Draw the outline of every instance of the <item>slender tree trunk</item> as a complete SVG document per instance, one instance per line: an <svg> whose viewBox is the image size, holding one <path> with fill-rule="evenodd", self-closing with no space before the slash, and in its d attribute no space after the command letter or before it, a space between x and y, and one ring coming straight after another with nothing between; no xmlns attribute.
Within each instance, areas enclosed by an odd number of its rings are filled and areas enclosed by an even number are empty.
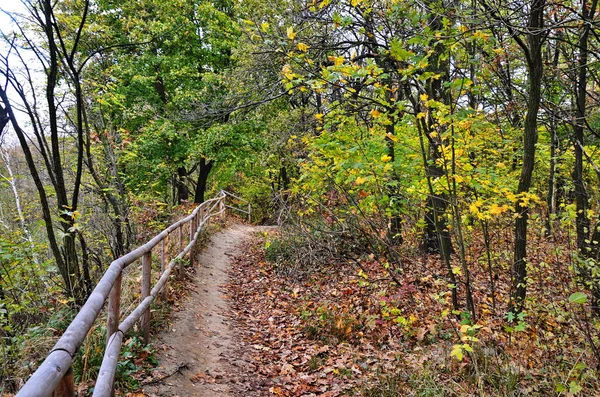
<svg viewBox="0 0 600 397"><path fill-rule="evenodd" d="M389 222L388 229L388 240L393 245L397 246L403 244L403 239L401 234L402 228L402 219L396 212L398 208L393 208L399 204L395 202L400 200L400 196L398 190L399 182L398 177L395 172L391 171L392 173L391 180L397 183L389 185L388 192L392 209L392 214L387 221ZM388 137L386 137L386 141L388 156L392 159L389 161L393 164L395 161L395 142L390 137L390 133L393 137L394 131L395 120L389 125L385 127L388 133Z"/></svg>
<svg viewBox="0 0 600 397"><path fill-rule="evenodd" d="M552 117L550 129L551 138L550 151L550 161L548 181L548 188L546 202L547 206L546 229L545 233L547 237L551 237L553 233L552 217L556 214L556 174L557 162L556 158L558 145L558 139L557 128L558 120L554 117Z"/></svg>
<svg viewBox="0 0 600 397"><path fill-rule="evenodd" d="M453 250L446 218L446 213L448 206L448 200L447 196L434 190L427 200L427 208L424 220L425 224L422 247L425 252L442 254L444 261L449 261ZM432 54L429 59L427 71L436 76L427 80L425 90L428 97L435 101L449 105L449 99L444 84L448 79L449 65L448 59L444 55L447 47L438 40L434 45ZM443 142L442 135L444 131L439 127L435 127L438 121L430 114L424 127L429 142L428 163L426 167L426 173L430 181L445 176L445 167L439 163L444 161L442 150ZM430 7L429 26L433 32L442 32L444 28L442 21L443 16L435 9L445 7L444 2L428 1L426 6Z"/></svg>
<svg viewBox="0 0 600 397"><path fill-rule="evenodd" d="M572 174L575 190L577 247L582 257L598 259L600 252L599 240L600 236L600 226L596 225L594 230L590 232L590 221L588 217L589 199L584 179L583 168L585 137L586 110L589 52L589 34L596 11L597 5L597 0L593 0L589 4L587 0L582 0L582 11L583 27L578 43L579 56L577 62L577 75L575 87L576 99L575 115L576 119L573 127L574 137L575 166ZM591 305L596 315L600 315L600 281L592 269L584 268L582 274L592 293Z"/></svg>
<svg viewBox="0 0 600 397"><path fill-rule="evenodd" d="M531 9L529 14L527 39L528 43L527 59L528 75L528 89L527 112L524 124L523 141L523 159L517 193L519 195L528 193L531 186L532 178L535 162L535 147L538 136L538 113L541 100L541 85L543 74L543 62L542 51L544 11L545 0L533 0L530 5ZM510 311L519 314L523 308L526 295L527 259L527 233L529 213L529 207L525 205L519 199L515 206L516 218L514 232L515 237L514 246L514 260L512 268L512 301Z"/></svg>
<svg viewBox="0 0 600 397"><path fill-rule="evenodd" d="M30 244L33 250L33 240L30 232L28 228L26 220L23 212L21 204L20 195L18 191L16 182L14 174L12 169L11 160L8 150L4 147L0 147L0 154L4 162L8 175L8 177L1 175L0 176L8 182L11 188L20 225L26 239Z"/></svg>
<svg viewBox="0 0 600 397"><path fill-rule="evenodd" d="M207 185L207 180L211 170L212 170L214 163L211 159L207 161L204 157L200 162L199 167L199 173L197 182L196 187L194 201L196 203L200 203L204 202L204 198Z"/></svg>

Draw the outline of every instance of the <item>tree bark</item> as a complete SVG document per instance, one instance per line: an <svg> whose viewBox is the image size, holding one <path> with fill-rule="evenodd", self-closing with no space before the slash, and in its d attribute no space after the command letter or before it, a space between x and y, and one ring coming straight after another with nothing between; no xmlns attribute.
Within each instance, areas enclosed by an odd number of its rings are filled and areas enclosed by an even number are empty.
<svg viewBox="0 0 600 397"><path fill-rule="evenodd" d="M189 190L186 184L187 172L185 168L182 166L177 168L176 186L177 198L177 203L180 204L184 202L189 200Z"/></svg>
<svg viewBox="0 0 600 397"><path fill-rule="evenodd" d="M545 0L532 0L530 4L530 10L528 18L527 46L523 49L526 53L528 73L528 87L527 112L524 124L523 139L523 159L517 193L519 195L528 193L530 189L535 162L535 147L538 136L538 115L541 99L541 83L544 71L543 67L542 46L544 34L543 30L544 24L544 12ZM514 313L521 313L526 295L527 259L527 233L529 213L529 207L519 200L515 205L516 220L514 230L515 239L514 244L514 259L512 269L512 289L513 293L510 311Z"/></svg>
<svg viewBox="0 0 600 397"><path fill-rule="evenodd" d="M206 190L208 177L213 167L214 163L212 160L207 160L204 158L202 158L199 164L199 171L198 178L195 191L194 203L200 203L204 202L204 198Z"/></svg>
<svg viewBox="0 0 600 397"><path fill-rule="evenodd" d="M424 252L440 254L445 262L449 261L453 249L445 215L448 207L448 199L445 194L434 191L427 200L427 207L424 220L425 224L422 245ZM448 60L443 57L446 47L442 42L437 41L434 45L432 54L429 59L427 71L438 77L428 79L426 83L425 92L434 101L449 105L449 98L443 84L448 81L449 65ZM442 135L444 131L439 127L435 127L437 121L430 113L424 127L429 143L428 163L426 167L427 177L433 180L444 176L446 171L439 161L444 161L442 150L443 140ZM432 10L428 21L433 33L443 31L442 16ZM435 8L435 2L431 1L427 6Z"/></svg>

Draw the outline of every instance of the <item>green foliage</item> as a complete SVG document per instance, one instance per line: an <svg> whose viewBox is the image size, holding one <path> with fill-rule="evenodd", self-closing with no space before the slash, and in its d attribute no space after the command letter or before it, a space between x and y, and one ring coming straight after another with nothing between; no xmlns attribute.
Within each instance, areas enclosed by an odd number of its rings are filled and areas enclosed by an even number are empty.
<svg viewBox="0 0 600 397"><path fill-rule="evenodd" d="M584 293L580 292L578 292L571 294L569 297L569 302L577 304L582 304L586 303L588 299L586 295Z"/></svg>

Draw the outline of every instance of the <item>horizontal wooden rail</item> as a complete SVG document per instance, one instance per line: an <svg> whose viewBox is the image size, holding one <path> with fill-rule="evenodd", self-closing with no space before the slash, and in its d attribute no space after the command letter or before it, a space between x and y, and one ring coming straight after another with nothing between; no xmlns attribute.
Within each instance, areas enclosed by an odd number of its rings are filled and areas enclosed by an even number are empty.
<svg viewBox="0 0 600 397"><path fill-rule="evenodd" d="M193 249L198 237L208 220L212 217L222 214L226 208L225 200L228 194L220 192L218 196L201 204L188 216L170 226L143 245L112 262L74 319L43 362L18 393L16 397L49 397L57 388L69 370L74 358L103 307L107 297L111 297L107 322L108 340L104 358L94 392L94 396L108 396L112 394L115 371L124 334L132 327L134 323L147 314L148 323L150 304L165 286L170 274L177 264L181 265L183 258L190 252L190 262L193 262ZM118 326L120 314L120 295L122 272L129 265L142 257L142 272L148 271L147 277L149 281L150 264L152 249L160 244L162 247L166 238L177 229L178 231L180 252L164 269L158 281L151 291L145 291L143 285L141 302ZM189 223L190 238L188 243L184 248L182 228ZM178 268L181 276L182 268Z"/></svg>
<svg viewBox="0 0 600 397"><path fill-rule="evenodd" d="M234 206L226 205L226 208L230 208L231 209L242 213L247 214L248 220L250 223L251 219L251 205L248 201L241 198L235 195L234 194L224 190L219 191L223 195L229 196L233 198L246 204L247 204L247 210L242 209Z"/></svg>

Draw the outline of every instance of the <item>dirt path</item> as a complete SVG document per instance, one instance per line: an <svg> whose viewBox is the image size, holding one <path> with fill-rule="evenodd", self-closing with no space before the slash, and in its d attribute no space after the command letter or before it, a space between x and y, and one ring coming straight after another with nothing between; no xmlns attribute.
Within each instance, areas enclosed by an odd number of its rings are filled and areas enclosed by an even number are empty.
<svg viewBox="0 0 600 397"><path fill-rule="evenodd" d="M237 224L211 236L207 246L197 257L197 270L193 284L193 291L182 306L182 310L177 314L170 330L166 330L159 335L155 345L160 347L157 357L159 361L162 373L170 376L155 384L146 385L143 389L144 394L151 397L158 396L235 396L233 388L238 388L236 375L246 363L231 356L236 346L233 331L230 326L231 319L227 317L229 305L223 296L222 286L228 282L227 270L233 257L240 254L239 246L254 232L263 228Z"/></svg>

